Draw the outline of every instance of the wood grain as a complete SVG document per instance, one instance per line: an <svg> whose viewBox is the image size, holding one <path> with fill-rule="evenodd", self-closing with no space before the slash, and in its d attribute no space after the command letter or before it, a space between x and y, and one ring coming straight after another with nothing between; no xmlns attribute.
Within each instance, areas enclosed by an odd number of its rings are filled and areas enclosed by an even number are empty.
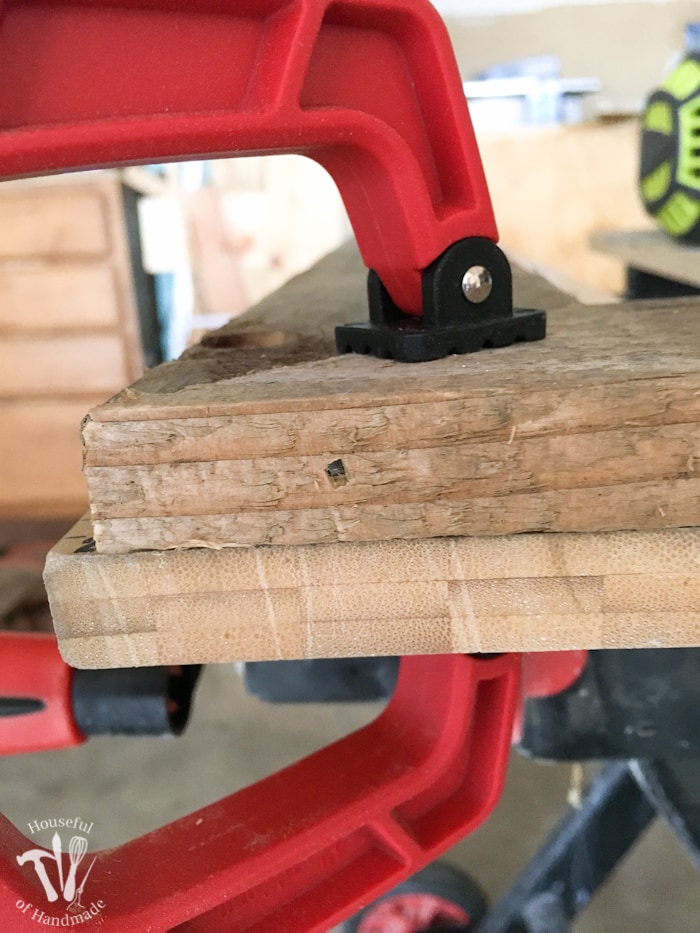
<svg viewBox="0 0 700 933"><path fill-rule="evenodd" d="M285 545L539 531L595 531L700 525L700 303L695 301L584 307L535 275L520 273L515 280L520 305L549 308L549 334L546 341L415 365L334 353L332 336L334 323L365 317L362 268L352 248L335 254L176 361L151 370L140 381L90 413L83 430L85 465L98 550L104 553L192 546Z"/></svg>
<svg viewBox="0 0 700 933"><path fill-rule="evenodd" d="M522 535L287 547L177 550L110 555L95 552L91 524L85 518L49 553L44 577L63 658L76 667L104 667L250 660L423 653L524 651L590 648L700 645L700 529L590 534Z"/></svg>

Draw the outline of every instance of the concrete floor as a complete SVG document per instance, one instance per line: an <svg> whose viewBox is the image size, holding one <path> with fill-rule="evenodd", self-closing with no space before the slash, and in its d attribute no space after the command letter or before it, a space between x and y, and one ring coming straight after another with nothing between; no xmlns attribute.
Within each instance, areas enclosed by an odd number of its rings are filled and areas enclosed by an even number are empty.
<svg viewBox="0 0 700 933"><path fill-rule="evenodd" d="M232 667L223 666L206 669L188 732L179 740L121 739L94 739L78 749L0 760L3 813L25 832L27 822L63 814L79 814L96 825L90 835L92 850L121 843L242 787L364 723L376 713L377 707L310 706L306 707L271 707L247 696ZM697 933L700 929L700 879L669 830L658 820L607 886L575 924L574 933ZM487 823L451 851L450 860L472 872L492 897L502 891L564 810L570 775L569 767L536 764L514 755L503 800Z"/></svg>

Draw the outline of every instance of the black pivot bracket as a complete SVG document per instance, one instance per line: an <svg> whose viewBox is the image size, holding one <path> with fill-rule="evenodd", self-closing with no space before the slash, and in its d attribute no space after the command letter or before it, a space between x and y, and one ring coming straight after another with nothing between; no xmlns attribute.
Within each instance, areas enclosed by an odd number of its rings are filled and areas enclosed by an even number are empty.
<svg viewBox="0 0 700 933"><path fill-rule="evenodd" d="M370 321L338 326L335 331L337 348L340 353L353 352L406 362L421 362L438 359L454 354L464 354L486 349L508 346L517 342L542 340L546 333L546 312L538 310L513 308L511 268L506 257L494 242L482 237L473 237L457 241L424 270L422 284L423 316L407 315L396 306L376 272L371 270L368 277Z"/></svg>

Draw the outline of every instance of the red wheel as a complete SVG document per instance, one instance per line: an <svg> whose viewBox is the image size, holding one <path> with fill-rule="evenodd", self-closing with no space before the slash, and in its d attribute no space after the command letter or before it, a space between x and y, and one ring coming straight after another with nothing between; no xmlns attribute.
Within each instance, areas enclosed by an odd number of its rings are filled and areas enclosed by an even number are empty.
<svg viewBox="0 0 700 933"><path fill-rule="evenodd" d="M464 932L473 928L486 912L486 898L474 881L463 872L445 863L435 862L367 907L344 924L342 933L428 933L432 930L446 931L452 929Z"/></svg>

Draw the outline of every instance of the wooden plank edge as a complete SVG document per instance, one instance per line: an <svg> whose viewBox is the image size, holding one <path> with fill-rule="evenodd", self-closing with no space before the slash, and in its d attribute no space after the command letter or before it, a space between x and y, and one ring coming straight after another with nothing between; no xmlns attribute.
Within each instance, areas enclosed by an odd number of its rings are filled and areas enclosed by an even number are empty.
<svg viewBox="0 0 700 933"><path fill-rule="evenodd" d="M366 655L686 646L700 644L700 611L694 611L700 586L700 529L584 535L520 535L497 539L452 538L429 541L210 551L146 552L115 556L94 553L88 524L82 523L66 535L48 557L45 578L61 652L71 666L88 668Z"/></svg>

